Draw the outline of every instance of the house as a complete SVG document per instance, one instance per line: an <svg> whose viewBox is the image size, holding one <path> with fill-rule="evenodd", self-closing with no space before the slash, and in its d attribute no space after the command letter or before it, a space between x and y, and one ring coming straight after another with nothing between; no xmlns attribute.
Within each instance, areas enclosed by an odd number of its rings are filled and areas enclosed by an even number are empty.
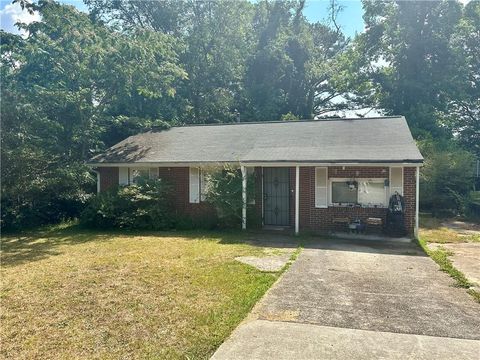
<svg viewBox="0 0 480 360"><path fill-rule="evenodd" d="M248 227L246 216L247 206L253 206L260 223L265 226L291 226L297 233L304 230L325 231L334 229L337 222L346 219L376 220L385 223L389 199L392 194L398 193L404 197L405 207L405 226L409 234L416 235L418 231L418 205L419 171L423 158L416 146L404 116L348 119L333 119L281 122L261 122L197 125L174 127L164 131L150 131L127 138L91 160L88 164L96 169L98 176L98 191L103 191L112 187L131 183L140 177L158 177L167 179L173 184L176 211L193 217L207 214L212 208L202 199L203 171L214 164L237 164L245 175L250 173L255 175L255 204L246 203L246 175L243 182L244 207L243 212L243 229Z"/></svg>

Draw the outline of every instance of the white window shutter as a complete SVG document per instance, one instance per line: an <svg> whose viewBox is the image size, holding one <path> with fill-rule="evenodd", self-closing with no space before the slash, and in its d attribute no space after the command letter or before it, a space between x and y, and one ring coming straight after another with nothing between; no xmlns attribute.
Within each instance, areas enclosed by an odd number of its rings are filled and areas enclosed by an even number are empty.
<svg viewBox="0 0 480 360"><path fill-rule="evenodd" d="M200 197L200 179L199 168L191 167L189 169L189 199L190 203L199 203Z"/></svg>
<svg viewBox="0 0 480 360"><path fill-rule="evenodd" d="M390 196L396 193L397 192L401 195L403 196L403 167L391 167L390 170Z"/></svg>
<svg viewBox="0 0 480 360"><path fill-rule="evenodd" d="M315 169L315 207L322 208L326 208L328 204L327 203L327 167L320 167Z"/></svg>
<svg viewBox="0 0 480 360"><path fill-rule="evenodd" d="M126 167L119 167L119 185L123 186L128 185L129 181L128 171L130 169Z"/></svg>

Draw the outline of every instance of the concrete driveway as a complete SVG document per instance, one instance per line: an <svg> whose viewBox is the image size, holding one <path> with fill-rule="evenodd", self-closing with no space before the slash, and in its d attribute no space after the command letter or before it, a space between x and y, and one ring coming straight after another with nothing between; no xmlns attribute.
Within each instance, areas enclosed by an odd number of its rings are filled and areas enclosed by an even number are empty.
<svg viewBox="0 0 480 360"><path fill-rule="evenodd" d="M412 358L421 359L480 359L480 306L463 289L455 288L453 280L446 274L439 271L437 265L414 244L382 241L350 241L334 239L321 241L306 247L292 266L257 305L250 316L215 353L213 359L311 359L315 358L332 359Z"/></svg>

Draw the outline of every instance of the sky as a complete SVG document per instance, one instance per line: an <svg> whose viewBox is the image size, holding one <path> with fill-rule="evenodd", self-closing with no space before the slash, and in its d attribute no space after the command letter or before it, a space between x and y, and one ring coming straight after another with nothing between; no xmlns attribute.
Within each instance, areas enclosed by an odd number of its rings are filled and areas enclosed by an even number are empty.
<svg viewBox="0 0 480 360"><path fill-rule="evenodd" d="M338 21L344 32L347 36L353 37L356 32L361 32L365 29L362 17L363 12L360 0L342 0L337 3L344 8L339 17ZM19 21L28 23L34 21L39 21L38 15L29 15L26 11L22 11L18 4L12 5L12 0L0 0L0 28L9 32L19 33L14 24ZM307 0L304 14L310 22L325 21L328 17L328 12L329 0ZM60 0L59 2L76 6L80 11L88 11L82 0Z"/></svg>

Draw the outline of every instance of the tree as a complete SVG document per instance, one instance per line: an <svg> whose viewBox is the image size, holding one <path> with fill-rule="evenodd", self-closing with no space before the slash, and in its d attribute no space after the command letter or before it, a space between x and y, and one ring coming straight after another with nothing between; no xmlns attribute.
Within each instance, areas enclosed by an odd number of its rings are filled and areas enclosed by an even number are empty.
<svg viewBox="0 0 480 360"><path fill-rule="evenodd" d="M386 114L405 115L416 135L427 133L442 134L438 114L445 111L451 91L451 75L456 73L455 55L450 46L451 39L461 14L461 5L455 2L447 1L428 2L424 1L396 1L380 2L364 0L364 19L367 30L356 39L356 50L365 56L362 73L367 72L376 94L368 100L371 105L384 110Z"/></svg>
<svg viewBox="0 0 480 360"><path fill-rule="evenodd" d="M150 125L167 114L162 106L167 98L174 96L178 82L187 76L177 63L176 44L168 35L139 31L127 35L115 32L101 24L93 23L86 14L80 13L73 8L48 1L40 1L28 7L41 14L43 21L21 26L30 34L26 39L2 33L1 53L2 67L1 71L2 123L2 226L33 225L78 215L81 205L94 189L93 177L83 163L93 154L104 147L101 136L107 133L118 116L135 114L145 124ZM109 138L102 139L109 144Z"/></svg>
<svg viewBox="0 0 480 360"><path fill-rule="evenodd" d="M178 92L179 97L185 101L186 111L181 114L181 121L189 123L222 122L234 121L245 70L245 59L250 53L252 46L251 38L253 33L252 20L254 5L246 1L175 1L145 2L121 0L87 0L87 4L94 15L117 25L125 31L136 31L136 29L151 29L158 33L174 34L176 39L184 45L180 54L180 60L189 77L182 82Z"/></svg>
<svg viewBox="0 0 480 360"><path fill-rule="evenodd" d="M463 8L462 17L456 28L452 41L452 46L456 54L456 67L458 70L452 78L451 85L454 90L445 117L445 123L458 138L461 144L480 157L480 46L480 2L476 1L472 1Z"/></svg>

